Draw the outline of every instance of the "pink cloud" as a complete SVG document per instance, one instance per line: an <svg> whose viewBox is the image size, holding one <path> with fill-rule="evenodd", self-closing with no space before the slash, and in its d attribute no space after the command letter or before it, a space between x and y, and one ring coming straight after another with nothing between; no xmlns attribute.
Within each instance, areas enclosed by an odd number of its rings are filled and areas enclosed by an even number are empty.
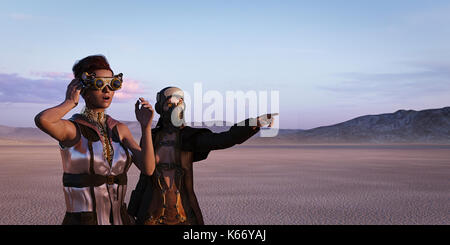
<svg viewBox="0 0 450 245"><path fill-rule="evenodd" d="M144 90L140 82L136 80L132 79L124 79L124 81L121 89L116 92L114 96L118 101L127 101L137 99L140 95L144 93Z"/></svg>

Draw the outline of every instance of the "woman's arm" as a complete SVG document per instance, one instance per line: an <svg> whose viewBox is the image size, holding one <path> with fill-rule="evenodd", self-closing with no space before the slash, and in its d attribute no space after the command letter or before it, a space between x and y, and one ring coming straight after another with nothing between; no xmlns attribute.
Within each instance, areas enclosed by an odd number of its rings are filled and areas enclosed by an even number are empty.
<svg viewBox="0 0 450 245"><path fill-rule="evenodd" d="M126 148L132 152L132 161L137 167L141 172L149 176L153 174L154 168L154 157L152 139L151 134L151 130L148 137L145 128L142 133L144 139L145 138L150 137L149 143L141 148L134 139L128 127L124 124L120 123L117 126L121 140ZM143 149L147 149L147 154L144 158ZM146 135L144 138L144 133ZM153 154L153 159L152 157Z"/></svg>
<svg viewBox="0 0 450 245"><path fill-rule="evenodd" d="M122 124L118 125L119 134L121 135L121 139L124 144L132 153L133 161L140 171L146 175L150 176L153 174L155 167L155 158L152 139L151 128L151 123L154 115L154 111L149 102L142 98L141 98L136 102L135 109L136 117L140 124L141 125L142 135L141 141L142 145L140 146L136 143L131 133L126 125ZM139 109L139 104L142 106Z"/></svg>
<svg viewBox="0 0 450 245"><path fill-rule="evenodd" d="M78 104L81 86L78 79L73 79L68 86L66 93L66 97L65 101L57 106L47 109L41 112L35 116L35 122L36 126L49 135L60 142L62 144L66 146L70 146L74 144L79 136L75 125L67 120L63 120L62 117L63 117Z"/></svg>
<svg viewBox="0 0 450 245"><path fill-rule="evenodd" d="M150 176L154 173L156 163L155 158L154 149L152 140L151 127L151 122L148 127L141 127L142 133L142 145L141 156L143 164L143 173L149 176Z"/></svg>

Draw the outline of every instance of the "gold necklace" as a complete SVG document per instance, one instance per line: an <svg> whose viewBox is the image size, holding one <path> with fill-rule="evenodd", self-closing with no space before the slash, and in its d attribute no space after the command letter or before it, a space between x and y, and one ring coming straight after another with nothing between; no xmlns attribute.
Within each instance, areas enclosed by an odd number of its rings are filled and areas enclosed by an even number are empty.
<svg viewBox="0 0 450 245"><path fill-rule="evenodd" d="M107 160L110 166L112 165L112 159L114 154L114 150L111 144L110 140L108 136L108 132L106 124L106 114L103 112L96 112L91 109L87 107L85 107L82 112L81 114L85 116L85 117L88 121L96 126L100 133L100 137L102 137L103 151L104 158Z"/></svg>

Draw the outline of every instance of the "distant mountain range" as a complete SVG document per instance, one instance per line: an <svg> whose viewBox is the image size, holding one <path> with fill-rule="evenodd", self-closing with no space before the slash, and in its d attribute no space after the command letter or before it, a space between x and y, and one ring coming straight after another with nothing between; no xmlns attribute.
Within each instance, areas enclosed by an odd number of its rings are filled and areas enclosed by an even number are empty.
<svg viewBox="0 0 450 245"><path fill-rule="evenodd" d="M303 144L350 143L433 143L446 144L450 143L450 106L438 109L431 109L418 111L412 110L399 110L393 113L389 113L376 115L368 115L362 116L334 125L319 127L307 130L293 129L280 129L276 137L267 138L254 136L247 143L266 144ZM16 127L0 126L0 139L6 140L25 141L51 141L52 139L37 128L25 127ZM139 124L135 122L124 121L128 126L136 139L139 139L141 134ZM230 126L215 126L209 127L203 124L214 132L220 132L228 130Z"/></svg>
<svg viewBox="0 0 450 245"><path fill-rule="evenodd" d="M411 110L399 110L393 113L389 113L376 115L368 115L355 118L338 124L297 132L295 137L299 142L310 143L319 142L342 143L360 143L364 142L371 143L450 143L450 107L446 107L439 109L431 109L419 111Z"/></svg>

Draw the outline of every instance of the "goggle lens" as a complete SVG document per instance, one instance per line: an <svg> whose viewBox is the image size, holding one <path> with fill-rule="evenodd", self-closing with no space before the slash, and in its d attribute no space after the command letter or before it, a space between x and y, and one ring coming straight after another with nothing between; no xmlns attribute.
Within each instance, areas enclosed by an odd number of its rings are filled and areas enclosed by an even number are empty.
<svg viewBox="0 0 450 245"><path fill-rule="evenodd" d="M96 79L94 82L94 87L95 85L96 89L99 89L100 90L104 88L105 82L101 79Z"/></svg>
<svg viewBox="0 0 450 245"><path fill-rule="evenodd" d="M111 83L111 87L113 90L117 90L121 88L122 84L122 80L118 79L119 78L115 78L111 81L110 85Z"/></svg>

